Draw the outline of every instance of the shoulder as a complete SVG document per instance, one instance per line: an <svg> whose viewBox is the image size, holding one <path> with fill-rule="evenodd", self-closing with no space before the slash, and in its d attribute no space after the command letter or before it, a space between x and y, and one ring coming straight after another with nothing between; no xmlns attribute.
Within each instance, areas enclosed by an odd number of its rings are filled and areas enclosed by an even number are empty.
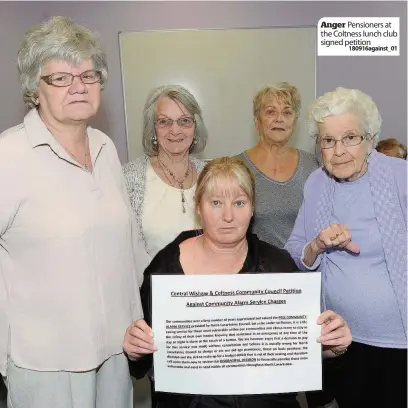
<svg viewBox="0 0 408 408"><path fill-rule="evenodd" d="M251 169L256 168L256 166L252 160L249 155L249 150L246 150L233 157L242 160L245 164L251 168ZM250 150L252 150L251 148Z"/></svg>
<svg viewBox="0 0 408 408"><path fill-rule="evenodd" d="M258 259L259 263L263 265L265 269L265 272L292 272L299 271L295 263L289 253L284 249L279 248L273 245L261 240L254 234L248 234L248 237L252 240L256 240L258 248Z"/></svg>
<svg viewBox="0 0 408 408"><path fill-rule="evenodd" d="M233 156L233 158L241 160L243 163L253 171L254 169L254 165L250 160L248 155L245 151L237 155ZM255 172L254 174L256 176L257 176Z"/></svg>
<svg viewBox="0 0 408 408"><path fill-rule="evenodd" d="M151 262L145 271L144 278L151 275L158 274L183 273L178 264L180 254L179 245L184 241L192 237L196 236L199 232L198 230L192 230L190 231L184 231L179 234L172 242L167 245L155 255Z"/></svg>
<svg viewBox="0 0 408 408"><path fill-rule="evenodd" d="M146 155L142 155L136 159L127 163L123 165L123 171L125 175L128 174L132 174L136 173L142 169L147 165L148 156Z"/></svg>
<svg viewBox="0 0 408 408"><path fill-rule="evenodd" d="M305 194L309 193L313 193L313 194L318 190L320 189L324 182L328 177L323 168L319 167L310 174L306 181L304 188L304 192Z"/></svg>
<svg viewBox="0 0 408 408"><path fill-rule="evenodd" d="M304 164L304 166L311 168L313 170L318 169L320 166L319 160L317 156L315 154L304 151L300 149L299 150L299 154L302 155Z"/></svg>
<svg viewBox="0 0 408 408"><path fill-rule="evenodd" d="M407 178L408 164L407 160L397 158L393 158L392 165L394 173L397 179L406 180Z"/></svg>
<svg viewBox="0 0 408 408"><path fill-rule="evenodd" d="M25 128L24 123L20 123L20 124L14 126L7 129L0 133L0 142L1 142L7 139L9 137L20 133L25 130L23 129Z"/></svg>
<svg viewBox="0 0 408 408"><path fill-rule="evenodd" d="M407 195L407 188L408 166L408 162L403 159L391 157L378 153L377 152L377 156L379 156L380 160L387 164L391 169L393 177L397 185L398 190L400 195Z"/></svg>
<svg viewBox="0 0 408 408"><path fill-rule="evenodd" d="M406 191L406 186L408 163L406 160L398 158L391 157L378 152L374 150L373 151L369 162L369 166L375 168L374 173L378 175L383 174L385 169L389 172L391 172L392 176L399 186L401 185Z"/></svg>
<svg viewBox="0 0 408 408"><path fill-rule="evenodd" d="M107 152L110 159L120 166L121 166L116 147L114 143L110 137L103 132L98 129L93 128L89 126L88 125L88 130L87 128L88 135L102 145L104 145L104 150L105 148Z"/></svg>
<svg viewBox="0 0 408 408"><path fill-rule="evenodd" d="M24 123L20 124L12 127L0 133L0 163L1 167L7 166L9 164L14 164L22 157L32 149L28 141L28 140Z"/></svg>
<svg viewBox="0 0 408 408"><path fill-rule="evenodd" d="M196 168L197 172L200 173L206 164L206 162L204 160L196 158L197 157L191 156L190 158L192 162Z"/></svg>
<svg viewBox="0 0 408 408"><path fill-rule="evenodd" d="M122 168L125 180L125 182L128 187L132 186L132 188L136 188L136 186L143 187L146 172L148 157L147 155L143 155L138 158L123 165Z"/></svg>
<svg viewBox="0 0 408 408"><path fill-rule="evenodd" d="M378 156L380 160L384 162L390 166L395 174L399 175L406 174L408 164L407 160L402 159L388 156L385 155L380 153L377 153Z"/></svg>

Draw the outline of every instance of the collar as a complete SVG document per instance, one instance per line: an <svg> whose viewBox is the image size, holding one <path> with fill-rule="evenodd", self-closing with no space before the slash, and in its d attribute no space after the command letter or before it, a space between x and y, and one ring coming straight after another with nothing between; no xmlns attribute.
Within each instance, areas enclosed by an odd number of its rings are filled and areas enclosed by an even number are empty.
<svg viewBox="0 0 408 408"><path fill-rule="evenodd" d="M252 273L258 271L259 257L259 240L257 236L253 233L247 232L247 235L246 235L248 247L247 255L242 268L238 273ZM189 231L185 231L179 234L179 235L172 243L168 245L168 253L172 258L173 270L182 273L181 265L179 261L180 255L179 245L184 241L190 238L201 235L203 231L201 230L191 230Z"/></svg>
<svg viewBox="0 0 408 408"><path fill-rule="evenodd" d="M75 165L78 165L67 152L47 128L38 113L37 109L33 108L27 114L24 119L24 124L28 139L33 148L36 148L40 146L49 146L52 151L59 157ZM106 142L101 135L102 134L88 125L87 131L89 142L89 147L93 166L101 150L106 143Z"/></svg>

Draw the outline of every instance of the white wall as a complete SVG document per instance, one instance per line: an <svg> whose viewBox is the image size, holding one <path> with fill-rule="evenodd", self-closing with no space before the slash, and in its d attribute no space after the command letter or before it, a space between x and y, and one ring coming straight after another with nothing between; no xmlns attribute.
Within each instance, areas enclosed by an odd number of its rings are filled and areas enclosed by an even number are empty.
<svg viewBox="0 0 408 408"><path fill-rule="evenodd" d="M305 107L315 98L316 44L317 31L315 27L303 28L246 29L236 30L189 30L142 32L126 32L120 34L122 69L124 81L125 105L129 159L133 160L144 152L141 137L143 126L143 108L146 97L153 88L165 84L176 84L184 86L193 93L202 109L204 120L210 136L206 148L200 157L211 158L238 154L256 144L259 136L255 130L252 111L252 100L255 93L262 87L277 81L284 80L296 85L302 96L303 105L298 123L297 130L291 140L292 145L304 150L315 153L315 140L309 137L305 137L306 129L304 117ZM140 56L149 54L149 58L140 63Z"/></svg>

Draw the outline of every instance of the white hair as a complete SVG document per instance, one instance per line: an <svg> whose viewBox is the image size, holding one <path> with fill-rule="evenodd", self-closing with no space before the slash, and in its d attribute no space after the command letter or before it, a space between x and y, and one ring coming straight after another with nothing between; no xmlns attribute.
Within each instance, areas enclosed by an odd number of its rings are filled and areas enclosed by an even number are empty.
<svg viewBox="0 0 408 408"><path fill-rule="evenodd" d="M316 137L318 134L318 124L322 123L325 117L330 116L336 116L346 114L353 114L360 120L361 126L366 136L372 140L375 146L379 139L382 120L377 107L375 103L370 96L357 89L348 89L339 87L332 91L326 93L311 103L308 110L307 119L307 125L309 136Z"/></svg>

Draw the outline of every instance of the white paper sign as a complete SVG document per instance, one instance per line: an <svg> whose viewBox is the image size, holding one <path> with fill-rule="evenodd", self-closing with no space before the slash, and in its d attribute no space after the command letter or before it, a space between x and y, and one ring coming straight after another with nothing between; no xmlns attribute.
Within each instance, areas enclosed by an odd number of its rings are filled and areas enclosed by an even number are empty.
<svg viewBox="0 0 408 408"><path fill-rule="evenodd" d="M212 395L241 395L266 394L314 390L320 390L322 385L321 345L315 341L319 337L321 328L316 322L320 312L320 293L321 277L319 272L307 273L289 273L214 275L152 275L152 327L158 351L154 353L155 390L174 393Z"/></svg>

